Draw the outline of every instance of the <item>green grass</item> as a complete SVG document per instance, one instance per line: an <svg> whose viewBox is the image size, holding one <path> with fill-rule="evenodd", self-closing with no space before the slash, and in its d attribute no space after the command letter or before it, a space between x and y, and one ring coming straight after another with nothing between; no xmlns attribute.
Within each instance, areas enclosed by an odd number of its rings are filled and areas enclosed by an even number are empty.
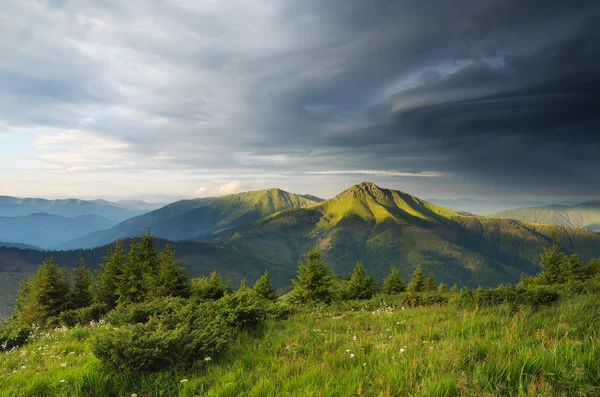
<svg viewBox="0 0 600 397"><path fill-rule="evenodd" d="M452 303L441 307L405 308L383 306L374 311L360 310L360 304L354 304L355 310L325 307L296 315L287 320L268 322L258 330L240 334L229 351L202 364L200 369L188 372L175 369L152 373L117 373L104 367L91 353L90 340L100 327L61 329L39 334L35 342L10 352L0 354L0 396L84 395L91 396L186 396L449 396L592 396L600 394L600 348L598 344L600 317L600 302L596 295L585 295L565 300L554 306L537 309L525 308L517 312L506 306L468 310L461 309Z"/></svg>

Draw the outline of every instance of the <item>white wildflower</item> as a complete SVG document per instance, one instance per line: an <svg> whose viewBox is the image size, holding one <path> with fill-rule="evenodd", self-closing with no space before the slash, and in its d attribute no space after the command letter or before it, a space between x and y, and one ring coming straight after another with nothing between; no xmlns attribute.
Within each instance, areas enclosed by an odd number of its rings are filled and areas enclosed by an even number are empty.
<svg viewBox="0 0 600 397"><path fill-rule="evenodd" d="M354 354L350 354L350 358L353 358L355 355Z"/></svg>

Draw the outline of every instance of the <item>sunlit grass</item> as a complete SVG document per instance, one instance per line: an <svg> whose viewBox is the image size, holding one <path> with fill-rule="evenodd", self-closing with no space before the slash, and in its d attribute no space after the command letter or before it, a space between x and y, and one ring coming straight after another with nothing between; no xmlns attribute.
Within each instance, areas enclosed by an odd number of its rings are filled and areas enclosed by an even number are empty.
<svg viewBox="0 0 600 397"><path fill-rule="evenodd" d="M319 396L498 396L505 395L528 396L592 396L600 394L600 350L598 346L600 303L596 295L575 297L549 308L513 310L507 306L469 310L459 309L453 304L437 307L400 308L384 307L374 311L346 311L325 307L281 321L269 321L257 331L241 333L228 352L205 363L205 369L185 372L175 369L145 374L117 373L106 368L91 354L90 341L98 327L59 329L38 335L33 343L0 355L0 396L82 395L97 396L117 395L160 396Z"/></svg>

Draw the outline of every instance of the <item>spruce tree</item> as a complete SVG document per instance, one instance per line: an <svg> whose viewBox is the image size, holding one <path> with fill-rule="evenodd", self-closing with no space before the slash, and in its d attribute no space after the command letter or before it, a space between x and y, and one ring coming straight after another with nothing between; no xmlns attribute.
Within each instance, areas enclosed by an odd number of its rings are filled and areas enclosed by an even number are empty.
<svg viewBox="0 0 600 397"><path fill-rule="evenodd" d="M101 264L96 278L96 282L93 288L95 301L99 303L104 303L111 309L115 307L118 299L118 286L123 273L123 269L126 263L126 256L123 250L122 243L119 239L115 244L114 250L109 250L107 257L105 257L105 263Z"/></svg>
<svg viewBox="0 0 600 397"><path fill-rule="evenodd" d="M197 277L192 280L192 294L199 299L209 299L214 300L219 299L225 295L228 287L222 282L222 276L215 270L210 273L209 277Z"/></svg>
<svg viewBox="0 0 600 397"><path fill-rule="evenodd" d="M348 299L370 299L375 292L375 281L372 275L367 275L366 269L361 261L357 261L350 279L348 283L346 293Z"/></svg>
<svg viewBox="0 0 600 397"><path fill-rule="evenodd" d="M588 261L586 268L586 278L592 279L600 281L600 258L593 258Z"/></svg>
<svg viewBox="0 0 600 397"><path fill-rule="evenodd" d="M44 326L49 319L58 315L65 307L67 299L70 289L68 284L58 270L52 258L43 261L34 276L23 285L19 294L19 301L16 308L18 322L25 325L33 325Z"/></svg>
<svg viewBox="0 0 600 397"><path fill-rule="evenodd" d="M81 258L79 266L73 270L74 278L72 296L72 305L74 309L82 308L91 305L93 300L92 291L92 275L90 270L85 265L83 258Z"/></svg>
<svg viewBox="0 0 600 397"><path fill-rule="evenodd" d="M270 277L268 271L265 272L256 282L253 287L253 290L260 296L267 299L272 300L276 298L274 290L271 284Z"/></svg>
<svg viewBox="0 0 600 397"><path fill-rule="evenodd" d="M459 289L457 285L458 284L455 284L451 287L450 292L450 293L454 294L458 294L459 293Z"/></svg>
<svg viewBox="0 0 600 397"><path fill-rule="evenodd" d="M316 250L312 250L303 255L305 262L300 262L297 273L297 279L292 280L295 287L292 293L291 297L293 301L298 303L317 302L328 302L332 300L333 294L331 270L322 260L321 253Z"/></svg>
<svg viewBox="0 0 600 397"><path fill-rule="evenodd" d="M430 272L428 276L425 280L424 285L424 291L429 292L434 292L436 289L436 284L435 279L433 273Z"/></svg>
<svg viewBox="0 0 600 397"><path fill-rule="evenodd" d="M560 282L564 283L574 281L583 281L585 277L586 270L584 265L579 256L575 254L573 254L561 262L561 273Z"/></svg>
<svg viewBox="0 0 600 397"><path fill-rule="evenodd" d="M390 267L390 272L388 276L384 278L383 283L382 289L382 293L391 295L393 294L397 294L404 291L406 287L403 282L398 268L395 266Z"/></svg>
<svg viewBox="0 0 600 397"><path fill-rule="evenodd" d="M543 283L554 284L561 282L561 264L566 258L565 254L560 249L558 240L554 231L551 236L552 238L552 246L549 248L544 247L540 257L540 263L544 271L539 277Z"/></svg>
<svg viewBox="0 0 600 397"><path fill-rule="evenodd" d="M117 302L120 306L144 301L147 298L149 289L154 283L155 276L152 259L148 254L147 240L145 239L139 242L133 240L118 284L117 291L118 298Z"/></svg>
<svg viewBox="0 0 600 397"><path fill-rule="evenodd" d="M441 283L440 283L437 289L437 292L442 294L447 292L447 287L443 282Z"/></svg>
<svg viewBox="0 0 600 397"><path fill-rule="evenodd" d="M154 297L172 296L179 297L188 297L190 294L190 281L185 268L179 266L178 261L174 258L175 253L170 243L158 255L159 264L158 265L158 273L154 280L154 286L149 294Z"/></svg>
<svg viewBox="0 0 600 397"><path fill-rule="evenodd" d="M407 287L408 292L421 292L424 290L425 284L425 279L420 265L418 265L414 273L410 282Z"/></svg>

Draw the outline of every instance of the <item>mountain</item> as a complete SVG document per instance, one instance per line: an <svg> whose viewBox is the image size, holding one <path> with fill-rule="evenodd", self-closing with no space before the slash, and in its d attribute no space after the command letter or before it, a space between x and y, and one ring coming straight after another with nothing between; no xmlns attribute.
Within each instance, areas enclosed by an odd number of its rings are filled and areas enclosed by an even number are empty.
<svg viewBox="0 0 600 397"><path fill-rule="evenodd" d="M83 215L72 217L66 217L43 213L38 213L25 216L9 217L0 217L0 241L12 243L28 244L47 249L52 248L61 243L85 235L94 231L102 230L115 225L115 221L96 215Z"/></svg>
<svg viewBox="0 0 600 397"><path fill-rule="evenodd" d="M162 207L166 205L165 203L151 203L140 200L127 200L109 201L101 199L97 199L95 200L91 200L91 202L103 205L112 206L138 212L142 212L144 213L152 211Z"/></svg>
<svg viewBox="0 0 600 397"><path fill-rule="evenodd" d="M119 222L132 217L140 215L149 211L141 204L134 205L130 204L123 204L108 202L103 200L89 201L77 199L71 199L49 200L37 198L21 198L6 196L0 196L0 216L10 217L25 216L38 213L43 213L68 217L73 217L83 215L97 215ZM146 203L145 206L153 207L153 204Z"/></svg>
<svg viewBox="0 0 600 397"><path fill-rule="evenodd" d="M253 222L263 217L286 209L308 207L316 204L322 200L315 197L298 195L278 189L269 189L257 191L240 193L219 197L214 197L179 201L143 215L132 218L120 223L108 230L99 231L64 244L60 247L65 249L90 248L110 243L118 238L134 237L146 232L149 228L155 236L175 241L179 240L196 239L210 240L215 238L216 234L225 232L226 230Z"/></svg>
<svg viewBox="0 0 600 397"><path fill-rule="evenodd" d="M494 215L501 218L507 218L539 223L543 223L559 225L567 227L586 228L593 230L600 230L600 201L590 201L570 206L560 205L556 205L537 207L520 208L511 210L502 211Z"/></svg>
<svg viewBox="0 0 600 397"><path fill-rule="evenodd" d="M460 212L466 212L479 215L496 213L505 210L523 207L534 207L548 205L548 203L533 201L495 201L481 200L464 197L465 198L453 199L427 199L430 203ZM573 205L578 204L577 202L567 201L556 202L551 204L556 205Z"/></svg>
<svg viewBox="0 0 600 397"><path fill-rule="evenodd" d="M27 244L16 243L8 242L4 242L0 241L0 247L4 247L19 248L23 249L42 250L39 247Z"/></svg>
<svg viewBox="0 0 600 397"><path fill-rule="evenodd" d="M389 265L398 264L406 281L410 277L417 264L421 264L426 272L432 271L438 280L450 285L489 286L507 282L516 282L521 272L533 274L539 271L539 257L542 247L550 244L550 234L555 229L565 251L578 253L586 260L600 255L600 234L584 229L573 229L502 219L465 215L435 205L400 191L383 189L371 183L362 183L347 190L332 198L310 208L288 210L274 214L237 230L232 235L217 241L239 250L247 251L270 262L284 264L289 267L297 263L302 253L313 247L319 247L326 261L341 275L348 275L358 259L379 278L387 274Z"/></svg>

